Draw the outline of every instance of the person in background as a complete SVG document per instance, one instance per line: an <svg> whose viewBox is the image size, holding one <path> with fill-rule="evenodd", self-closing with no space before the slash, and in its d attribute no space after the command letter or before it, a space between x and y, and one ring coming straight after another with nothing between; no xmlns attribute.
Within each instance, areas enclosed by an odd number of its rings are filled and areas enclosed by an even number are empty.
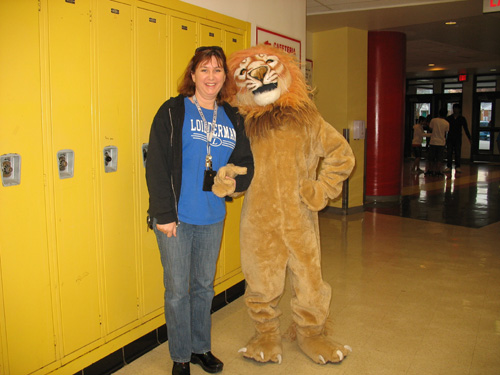
<svg viewBox="0 0 500 375"><path fill-rule="evenodd" d="M424 135L424 129L423 127L426 121L425 117L419 116L417 123L413 127L412 151L415 157L412 167L411 171L415 174L421 173L425 172L420 168L420 162L422 154L422 143Z"/></svg>
<svg viewBox="0 0 500 375"><path fill-rule="evenodd" d="M449 130L446 141L447 151L447 168L442 172L447 173L451 172L452 167L453 153L455 157L455 171L458 173L462 172L460 167L461 163L462 132L462 127L470 143L471 137L466 120L461 113L462 109L460 104L456 103L453 106L453 114L446 118L449 124Z"/></svg>
<svg viewBox="0 0 500 375"><path fill-rule="evenodd" d="M432 117L433 116L430 115L426 116L425 123L423 127L423 128L426 133L426 143L425 147L428 151L429 147L430 141L430 136L432 131L429 126L431 121L432 121Z"/></svg>
<svg viewBox="0 0 500 375"><path fill-rule="evenodd" d="M172 375L190 375L190 363L199 364L206 372L215 373L222 371L223 363L211 353L211 306L214 293L213 285L226 212L224 198L215 195L211 189L214 170L227 168L231 165L236 172L223 176L226 186L233 187L226 195L247 190L253 175L253 159L248 138L245 134L243 118L226 101L230 95L225 83L227 71L226 57L221 47L199 47L189 62L179 86L179 95L168 100L159 108L151 127L146 167L146 177L149 193L149 220L157 238L164 273L165 301L165 311L170 355L174 363Z"/></svg>
<svg viewBox="0 0 500 375"><path fill-rule="evenodd" d="M441 171L441 164L443 156L443 153L446 142L446 134L449 130L449 123L445 119L447 112L447 108L441 108L439 111L439 117L431 120L429 127L432 131L430 142L429 155L429 169L425 173L425 175L437 176L444 175Z"/></svg>

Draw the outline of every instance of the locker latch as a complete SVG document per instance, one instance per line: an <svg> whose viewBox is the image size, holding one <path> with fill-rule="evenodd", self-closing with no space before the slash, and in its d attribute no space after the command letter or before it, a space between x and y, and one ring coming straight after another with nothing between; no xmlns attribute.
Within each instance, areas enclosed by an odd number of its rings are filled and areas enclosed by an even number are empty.
<svg viewBox="0 0 500 375"><path fill-rule="evenodd" d="M63 155L59 157L59 171L64 171L68 165L65 155Z"/></svg>
<svg viewBox="0 0 500 375"><path fill-rule="evenodd" d="M5 154L0 157L0 162L2 185L6 187L20 184L21 174L21 155L13 153L15 154Z"/></svg>
<svg viewBox="0 0 500 375"><path fill-rule="evenodd" d="M147 157L148 149L148 143L144 143L142 146L142 150L143 164L145 168L146 166Z"/></svg>
<svg viewBox="0 0 500 375"><path fill-rule="evenodd" d="M12 174L13 170L10 160L4 160L2 163L2 173L3 177L10 177Z"/></svg>
<svg viewBox="0 0 500 375"><path fill-rule="evenodd" d="M72 178L74 174L74 152L71 150L62 150L57 153L57 157L59 174L59 178L62 179Z"/></svg>
<svg viewBox="0 0 500 375"><path fill-rule="evenodd" d="M118 151L117 147L115 146L106 146L108 147L104 147L103 151L104 163L105 172L108 173L117 171Z"/></svg>

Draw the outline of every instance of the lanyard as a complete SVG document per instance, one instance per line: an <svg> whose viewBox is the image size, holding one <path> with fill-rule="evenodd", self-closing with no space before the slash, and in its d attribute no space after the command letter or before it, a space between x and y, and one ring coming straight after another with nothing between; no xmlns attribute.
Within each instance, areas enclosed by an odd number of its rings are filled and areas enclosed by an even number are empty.
<svg viewBox="0 0 500 375"><path fill-rule="evenodd" d="M207 169L212 169L212 158L211 154L210 145L215 129L217 116L217 104L215 100L214 107L212 125L211 129L209 129L207 121L204 116L204 115L195 95L193 95L193 100L197 108L201 118L204 124L204 129L206 133L207 137L207 153L205 165Z"/></svg>

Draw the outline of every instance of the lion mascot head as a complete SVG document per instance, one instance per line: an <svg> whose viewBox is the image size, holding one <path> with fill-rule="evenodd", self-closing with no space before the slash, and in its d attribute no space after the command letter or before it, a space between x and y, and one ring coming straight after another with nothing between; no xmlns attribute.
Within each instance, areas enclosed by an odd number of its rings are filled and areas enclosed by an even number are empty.
<svg viewBox="0 0 500 375"><path fill-rule="evenodd" d="M254 137L265 136L270 129L279 128L286 116L288 124L292 118L298 126L303 126L313 119L313 114L317 114L316 108L309 96L311 91L307 85L299 65L294 56L274 47L266 45L258 45L248 49L235 52L231 56L228 62L231 89L234 94L231 104L238 107L240 112L246 117L246 131L251 140Z"/></svg>

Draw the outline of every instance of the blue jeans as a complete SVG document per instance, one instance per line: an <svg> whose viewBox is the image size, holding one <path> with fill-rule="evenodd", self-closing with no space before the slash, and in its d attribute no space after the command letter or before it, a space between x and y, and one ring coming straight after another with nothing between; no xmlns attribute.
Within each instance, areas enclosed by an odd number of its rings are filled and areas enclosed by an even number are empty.
<svg viewBox="0 0 500 375"><path fill-rule="evenodd" d="M173 361L178 362L190 362L192 352L201 354L211 350L211 306L214 295L213 287L224 222L208 225L193 225L181 222L177 229L177 237L169 237L156 229L156 219L153 225L159 247L164 272L165 302L165 314L168 336L170 354Z"/></svg>

